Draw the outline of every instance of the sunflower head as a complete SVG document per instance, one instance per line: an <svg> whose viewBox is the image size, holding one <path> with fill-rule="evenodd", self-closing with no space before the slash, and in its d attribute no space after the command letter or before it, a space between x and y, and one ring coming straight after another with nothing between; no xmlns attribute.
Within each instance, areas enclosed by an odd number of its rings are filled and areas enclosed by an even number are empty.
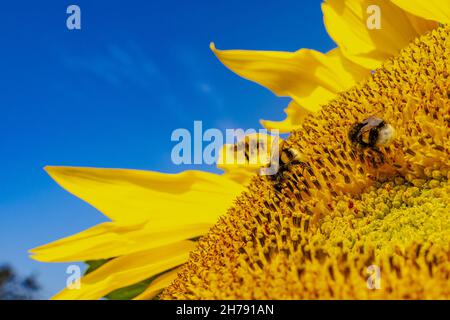
<svg viewBox="0 0 450 320"><path fill-rule="evenodd" d="M411 44L396 57L389 60L366 81L343 93L322 108L319 113L308 116L286 141L286 147L302 154L309 167L289 166L275 188L272 179L260 176L254 177L247 190L236 200L234 205L200 242L175 282L163 292L162 298L202 299L221 298L247 299L300 298L417 298L450 296L449 279L450 272L448 179L449 171L449 83L450 27L443 26ZM368 290L367 285L367 272L373 266L380 268L384 286L379 290Z"/></svg>

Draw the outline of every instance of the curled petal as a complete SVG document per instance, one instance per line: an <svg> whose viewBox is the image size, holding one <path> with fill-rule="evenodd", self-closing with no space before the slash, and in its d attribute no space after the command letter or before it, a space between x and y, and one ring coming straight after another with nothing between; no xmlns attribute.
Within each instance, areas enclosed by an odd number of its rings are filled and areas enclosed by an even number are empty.
<svg viewBox="0 0 450 320"><path fill-rule="evenodd" d="M367 70L344 60L338 49L333 50L326 54L314 50L302 49L295 52L285 52L238 50L218 50L211 43L211 49L223 64L242 77L260 84L280 96L289 96L305 109L312 112L320 110L321 105L333 98L335 94L352 86L359 80L368 74Z"/></svg>
<svg viewBox="0 0 450 320"><path fill-rule="evenodd" d="M284 120L280 121L260 120L261 124L267 129L278 129L282 133L288 133L301 124L307 115L311 114L311 113L298 105L295 101L292 101L284 111L286 113L286 117Z"/></svg>
<svg viewBox="0 0 450 320"><path fill-rule="evenodd" d="M380 66L382 62L396 54L410 42L417 37L437 27L437 23L412 15L396 6L388 0L326 0L322 5L322 9L324 18L324 22L328 33L337 44L347 58L363 67L373 70ZM371 19L380 19L379 29L370 27L369 26Z"/></svg>

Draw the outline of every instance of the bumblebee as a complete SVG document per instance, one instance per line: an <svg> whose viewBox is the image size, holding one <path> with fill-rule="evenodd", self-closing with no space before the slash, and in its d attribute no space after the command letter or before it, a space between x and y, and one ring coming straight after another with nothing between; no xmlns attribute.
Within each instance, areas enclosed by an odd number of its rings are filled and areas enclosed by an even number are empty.
<svg viewBox="0 0 450 320"><path fill-rule="evenodd" d="M395 130L392 126L381 119L373 116L369 117L361 122L354 124L350 129L348 135L349 140L355 145L359 146L363 148L370 148L375 149L381 146L386 146L391 143L395 136Z"/></svg>
<svg viewBox="0 0 450 320"><path fill-rule="evenodd" d="M304 167L308 166L306 162L307 160L305 156L299 151L297 149L291 148L285 148L287 149L282 149L279 161L281 167L285 168L290 166L291 165L300 165Z"/></svg>
<svg viewBox="0 0 450 320"><path fill-rule="evenodd" d="M354 124L350 129L348 135L349 140L353 143L354 146L364 149L367 149L374 152L365 153L360 155L361 162L366 157L372 167L377 168L385 163L385 155L380 151L379 147L386 146L390 144L395 137L395 129L389 124L382 119L372 116L371 116L359 123Z"/></svg>
<svg viewBox="0 0 450 320"><path fill-rule="evenodd" d="M235 154L236 155L243 151L244 157L245 155L246 164L252 164L257 161L257 156L261 153L266 152L266 147L264 142L260 139L256 139L256 141L251 141L249 137L245 137L245 139L240 141L232 147Z"/></svg>
<svg viewBox="0 0 450 320"><path fill-rule="evenodd" d="M273 162L269 165L275 167L279 166L275 174L267 176L270 181L276 182L274 186L276 190L281 191L281 183L285 172L290 171L292 166L299 166L304 169L311 170L306 158L304 154L292 147L284 148L284 140L280 145L280 154L278 159L274 159L279 162L275 164Z"/></svg>

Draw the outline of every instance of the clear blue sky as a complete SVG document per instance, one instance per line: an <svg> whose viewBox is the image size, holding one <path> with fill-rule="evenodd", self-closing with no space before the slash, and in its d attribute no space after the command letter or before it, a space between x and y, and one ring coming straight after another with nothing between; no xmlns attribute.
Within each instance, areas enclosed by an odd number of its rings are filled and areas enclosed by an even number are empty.
<svg viewBox="0 0 450 320"><path fill-rule="evenodd" d="M278 0L267 1L257 0L189 0L67 1L42 0L38 1L3 1L0 7L0 111L0 151L0 262L10 262L21 274L36 273L44 287L41 298L48 298L65 285L65 265L37 263L27 257L28 249L83 230L107 219L96 210L64 191L51 180L42 169L46 165L62 165L131 168L173 172L191 168L174 166L170 160L170 151L174 144L169 138L175 128L192 128L194 120L202 120L204 128L259 128L259 118L283 119L282 109L288 104L287 98L278 98L266 89L236 76L219 63L209 49L209 42L213 40L218 48L227 49L236 48L292 51L304 47L326 52L334 46L323 26L320 1ZM66 28L66 7L71 4L80 5L82 13L82 30L70 31Z"/></svg>

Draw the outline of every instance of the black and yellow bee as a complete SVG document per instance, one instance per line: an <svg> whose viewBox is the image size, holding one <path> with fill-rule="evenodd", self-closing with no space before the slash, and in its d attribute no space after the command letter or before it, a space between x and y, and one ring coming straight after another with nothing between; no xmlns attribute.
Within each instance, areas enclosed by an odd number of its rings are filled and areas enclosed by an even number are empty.
<svg viewBox="0 0 450 320"><path fill-rule="evenodd" d="M285 142L283 141L280 145L279 150L280 148L278 159L272 159L270 166L274 167L278 167L278 170L272 175L267 176L269 180L275 183L274 186L276 190L281 191L281 185L285 172L290 171L293 166L298 166L302 168L310 171L311 168L305 155L298 150L292 147L285 147ZM276 161L277 163L272 162Z"/></svg>
<svg viewBox="0 0 450 320"><path fill-rule="evenodd" d="M364 148L376 148L382 146L387 146L394 139L395 135L395 131L393 127L382 119L372 116L360 122L353 125L350 129L348 133L349 140L355 145Z"/></svg>
<svg viewBox="0 0 450 320"><path fill-rule="evenodd" d="M385 163L385 155L380 151L379 147L387 147L392 142L395 137L395 129L383 120L374 116L371 116L366 119L353 125L348 132L348 137L349 139L355 147L373 151L372 153L365 154L361 153L360 156L361 161L365 161L366 157L372 167L376 168Z"/></svg>
<svg viewBox="0 0 450 320"><path fill-rule="evenodd" d="M251 137L246 137L242 140L233 145L233 150L236 157L242 152L245 157L245 164L252 164L257 163L258 157L262 153L266 152L266 145L262 139Z"/></svg>

